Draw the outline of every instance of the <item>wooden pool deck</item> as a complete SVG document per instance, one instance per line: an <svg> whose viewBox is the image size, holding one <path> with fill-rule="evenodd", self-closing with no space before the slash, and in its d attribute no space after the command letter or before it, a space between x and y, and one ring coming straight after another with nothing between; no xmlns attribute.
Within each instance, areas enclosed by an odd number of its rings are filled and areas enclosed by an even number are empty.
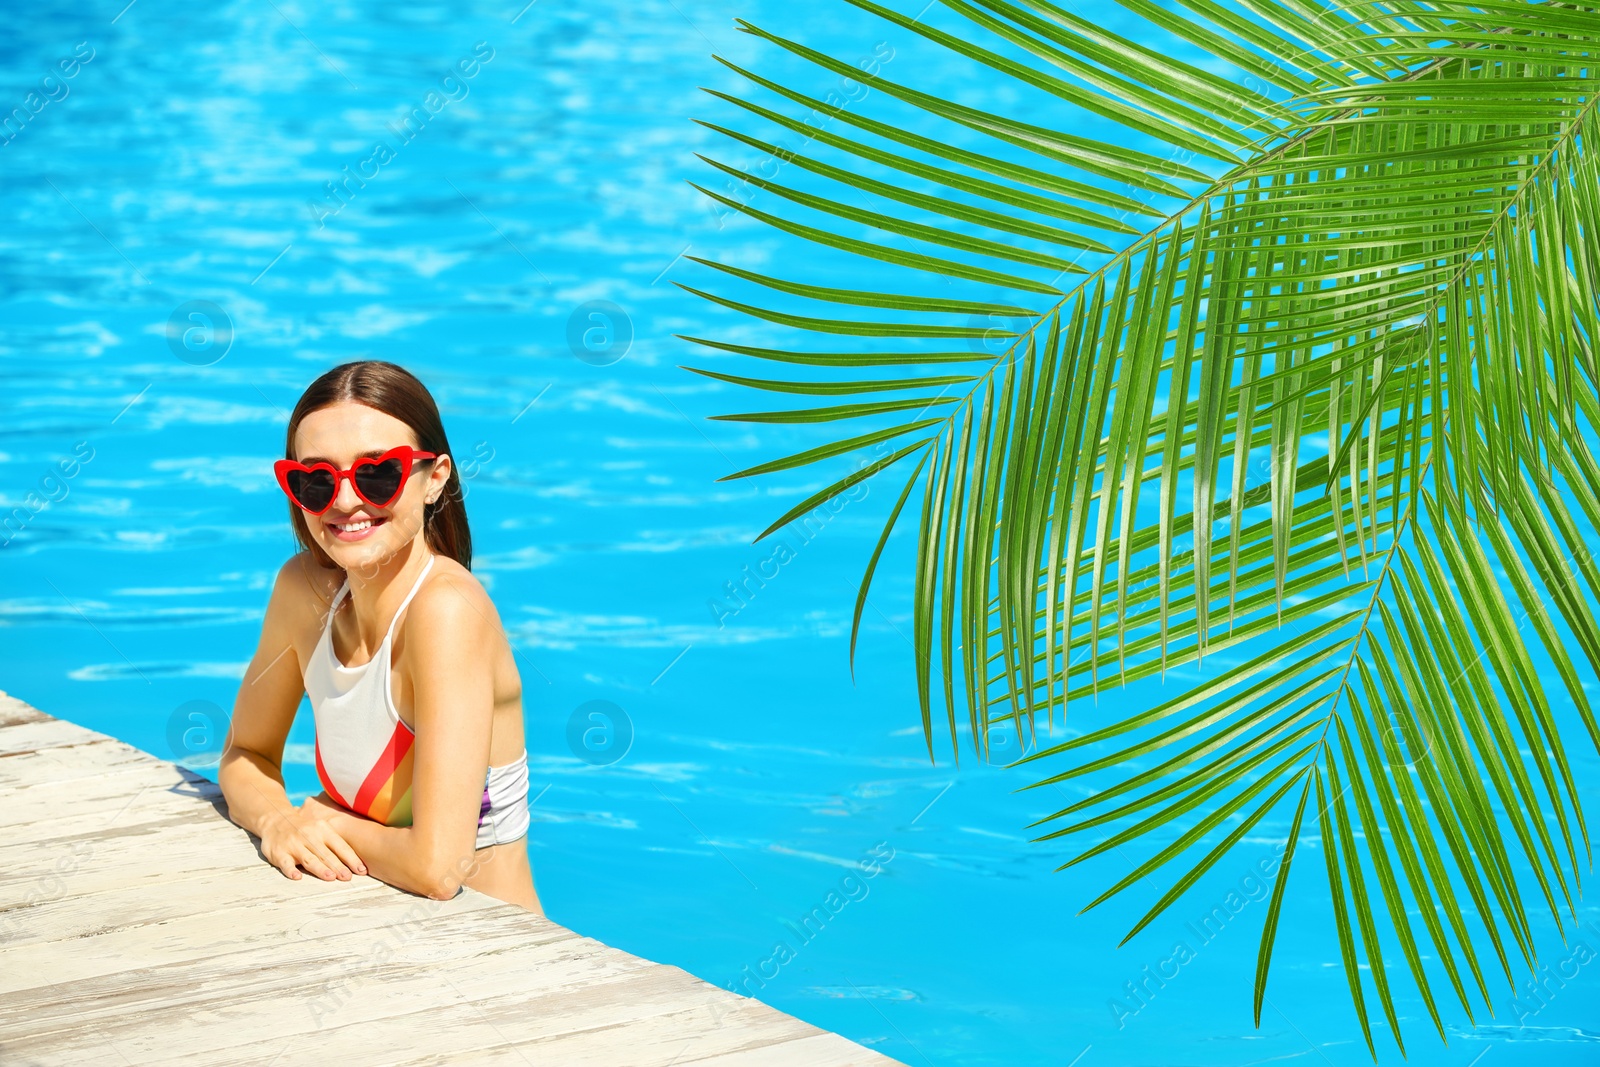
<svg viewBox="0 0 1600 1067"><path fill-rule="evenodd" d="M468 889L448 902L415 896L366 877L343 882L287 878L260 858L256 839L228 820L218 786L198 775L107 736L49 716L0 692L0 1063L12 1067L81 1064L290 1065L318 1061L344 1067L439 1064L673 1067L746 1064L767 1067L892 1067L897 1061L672 967L636 957Z"/></svg>

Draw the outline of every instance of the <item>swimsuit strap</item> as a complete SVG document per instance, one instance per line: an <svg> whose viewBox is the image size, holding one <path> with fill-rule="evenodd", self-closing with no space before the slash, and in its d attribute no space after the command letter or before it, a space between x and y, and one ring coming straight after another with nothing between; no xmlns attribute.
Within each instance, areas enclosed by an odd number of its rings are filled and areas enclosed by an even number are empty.
<svg viewBox="0 0 1600 1067"><path fill-rule="evenodd" d="M428 560L412 587L397 609L383 640L384 645L388 643L394 628L400 616L420 589L436 558L434 554L430 553Z"/></svg>
<svg viewBox="0 0 1600 1067"><path fill-rule="evenodd" d="M423 581L431 569L436 555L430 552L428 560L412 587L395 613L384 639L384 643L388 642L398 618L419 590ZM324 633L331 635L332 616L350 589L347 576L329 606L327 620L324 627Z"/></svg>
<svg viewBox="0 0 1600 1067"><path fill-rule="evenodd" d="M330 654L332 656L331 645L332 640L331 635L334 616L341 603L349 591L348 576L346 578L329 604L325 616L325 620L321 640L329 642Z"/></svg>

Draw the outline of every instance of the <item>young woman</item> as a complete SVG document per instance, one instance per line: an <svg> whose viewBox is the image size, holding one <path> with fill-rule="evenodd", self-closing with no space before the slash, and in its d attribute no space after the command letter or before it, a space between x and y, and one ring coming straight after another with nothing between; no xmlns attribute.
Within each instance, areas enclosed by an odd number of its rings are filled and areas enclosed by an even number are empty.
<svg viewBox="0 0 1600 1067"><path fill-rule="evenodd" d="M492 601L470 571L470 536L458 477L435 402L419 380L395 364L366 360L337 366L310 384L289 418L285 459L274 465L296 538L304 548L278 570L259 643L239 691L219 780L232 820L259 838L265 859L295 880L303 869L328 881L364 874L433 899L449 899L463 886L540 913L527 853L528 785L519 675ZM309 695L316 724L316 766L324 792L295 807L287 798L281 770L283 746L303 693Z"/></svg>

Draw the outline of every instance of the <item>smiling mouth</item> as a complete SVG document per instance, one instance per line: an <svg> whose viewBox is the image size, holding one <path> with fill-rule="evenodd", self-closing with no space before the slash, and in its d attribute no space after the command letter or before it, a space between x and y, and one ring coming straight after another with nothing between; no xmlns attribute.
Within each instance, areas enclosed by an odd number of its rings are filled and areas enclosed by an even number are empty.
<svg viewBox="0 0 1600 1067"><path fill-rule="evenodd" d="M374 518L368 517L344 522L329 522L325 524L337 539L350 541L359 540L370 535L372 531L389 521L383 517Z"/></svg>

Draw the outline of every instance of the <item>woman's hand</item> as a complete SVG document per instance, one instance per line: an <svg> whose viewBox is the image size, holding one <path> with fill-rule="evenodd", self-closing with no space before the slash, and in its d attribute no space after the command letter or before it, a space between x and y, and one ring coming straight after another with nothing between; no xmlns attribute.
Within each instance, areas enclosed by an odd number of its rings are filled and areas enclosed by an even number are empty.
<svg viewBox="0 0 1600 1067"><path fill-rule="evenodd" d="M262 850L267 860L292 879L300 879L299 866L326 880L348 880L353 873L365 875L368 871L354 850L337 829L337 819L350 815L322 794L308 798L286 818L272 821L262 839Z"/></svg>
<svg viewBox="0 0 1600 1067"><path fill-rule="evenodd" d="M325 791L316 795L307 797L298 810L302 823L311 822L330 822L336 817L350 814L346 810L334 803Z"/></svg>

